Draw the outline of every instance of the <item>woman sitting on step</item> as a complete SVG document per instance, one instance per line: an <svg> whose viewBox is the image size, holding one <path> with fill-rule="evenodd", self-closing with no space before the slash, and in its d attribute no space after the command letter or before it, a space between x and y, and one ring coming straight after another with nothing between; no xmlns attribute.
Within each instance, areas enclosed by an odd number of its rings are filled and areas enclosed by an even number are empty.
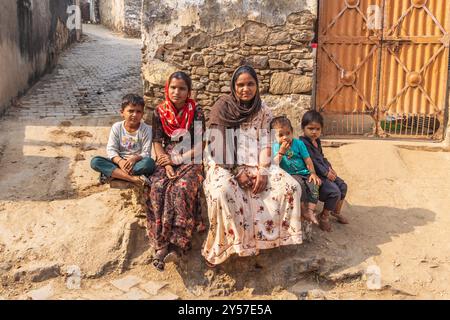
<svg viewBox="0 0 450 320"><path fill-rule="evenodd" d="M199 208L198 196L203 179L202 156L204 121L202 109L190 97L192 86L192 80L183 72L175 72L168 79L165 89L165 101L154 111L152 123L153 133L153 144L155 149L157 168L151 178L151 184L147 197L147 227L150 244L155 250L152 264L157 270L163 271L166 263L177 258L180 250L184 251L189 249L194 231L205 229L202 223Z"/></svg>

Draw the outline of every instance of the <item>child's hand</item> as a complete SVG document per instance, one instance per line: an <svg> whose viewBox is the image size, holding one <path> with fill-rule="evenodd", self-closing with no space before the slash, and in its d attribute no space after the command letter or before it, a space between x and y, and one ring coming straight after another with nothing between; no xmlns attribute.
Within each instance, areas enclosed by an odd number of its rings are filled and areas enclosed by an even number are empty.
<svg viewBox="0 0 450 320"><path fill-rule="evenodd" d="M333 174L334 175L337 177L338 175L333 168L330 168L330 170Z"/></svg>
<svg viewBox="0 0 450 320"><path fill-rule="evenodd" d="M279 151L279 152L284 154L289 150L291 146L291 142L285 141L284 140L281 144Z"/></svg>
<svg viewBox="0 0 450 320"><path fill-rule="evenodd" d="M320 186L322 183L321 179L316 175L318 174L312 173L311 174L308 179L308 182L313 182L315 185Z"/></svg>
<svg viewBox="0 0 450 320"><path fill-rule="evenodd" d="M165 168L166 171L166 175L169 179L173 179L177 177L173 168L171 165L166 165Z"/></svg>
<svg viewBox="0 0 450 320"><path fill-rule="evenodd" d="M335 181L337 177L338 176L334 173L332 172L334 172L331 168L331 171L330 169L327 175L327 178L331 181Z"/></svg>
<svg viewBox="0 0 450 320"><path fill-rule="evenodd" d="M123 170L124 170L129 174L131 174L134 166L138 161L139 160L139 156L135 155L133 156L131 156L125 159L124 166Z"/></svg>

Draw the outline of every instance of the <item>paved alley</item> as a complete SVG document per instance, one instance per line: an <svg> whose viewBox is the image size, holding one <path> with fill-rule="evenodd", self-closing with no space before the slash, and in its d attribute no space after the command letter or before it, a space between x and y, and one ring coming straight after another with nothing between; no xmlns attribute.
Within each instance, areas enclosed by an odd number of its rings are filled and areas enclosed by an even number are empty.
<svg viewBox="0 0 450 320"><path fill-rule="evenodd" d="M83 25L83 37L82 42L76 43L62 54L56 67L52 73L46 75L21 98L18 105L9 109L6 115L29 119L43 118L68 119L75 119L81 116L98 117L118 114L121 97L127 93L134 92L142 94L142 83L140 75L141 57L141 40L124 38L113 34L102 25Z"/></svg>

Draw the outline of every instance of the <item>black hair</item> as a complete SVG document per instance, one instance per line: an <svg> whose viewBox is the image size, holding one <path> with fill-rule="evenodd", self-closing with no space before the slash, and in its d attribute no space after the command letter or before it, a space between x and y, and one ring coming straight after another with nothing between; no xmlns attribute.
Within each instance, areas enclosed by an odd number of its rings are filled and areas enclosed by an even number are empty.
<svg viewBox="0 0 450 320"><path fill-rule="evenodd" d="M313 110L309 110L311 111L307 111L303 116L301 123L302 129L303 129L308 125L311 123L315 122L320 124L320 125L323 129L324 124L324 120L322 115L317 111Z"/></svg>
<svg viewBox="0 0 450 320"><path fill-rule="evenodd" d="M185 72L181 71L176 71L170 75L168 79L168 83L170 84L171 80L175 78L175 79L182 80L185 82L188 88L188 92L192 90L192 81L191 79Z"/></svg>
<svg viewBox="0 0 450 320"><path fill-rule="evenodd" d="M276 127L285 127L285 126L289 127L292 132L293 130L293 128L291 123L289 119L285 116L279 116L274 118L273 118L270 124L270 128L273 129Z"/></svg>
<svg viewBox="0 0 450 320"><path fill-rule="evenodd" d="M145 103L143 98L139 95L135 94L126 94L122 99L121 108L122 112L128 105L139 106L145 107Z"/></svg>
<svg viewBox="0 0 450 320"><path fill-rule="evenodd" d="M257 87L259 87L259 84L257 74L253 67L252 67L248 65L244 65L239 67L234 71L233 77L231 81L232 89L234 92L235 84L240 75L247 73L251 76L253 77L256 82Z"/></svg>

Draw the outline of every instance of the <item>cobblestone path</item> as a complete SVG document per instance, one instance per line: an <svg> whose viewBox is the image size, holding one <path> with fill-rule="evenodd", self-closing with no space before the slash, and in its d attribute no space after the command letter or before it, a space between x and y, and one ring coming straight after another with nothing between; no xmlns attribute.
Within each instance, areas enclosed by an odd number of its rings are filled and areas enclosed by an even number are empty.
<svg viewBox="0 0 450 320"><path fill-rule="evenodd" d="M118 114L121 97L127 93L135 92L142 95L142 84L140 75L141 55L141 41L137 39L129 39L116 36L102 26L96 25L83 25L84 36L82 43L76 43L62 54L56 67L52 73L46 75L21 98L16 106L9 109L7 116L16 116L22 119L50 118L59 119L74 119L80 117L99 117Z"/></svg>

